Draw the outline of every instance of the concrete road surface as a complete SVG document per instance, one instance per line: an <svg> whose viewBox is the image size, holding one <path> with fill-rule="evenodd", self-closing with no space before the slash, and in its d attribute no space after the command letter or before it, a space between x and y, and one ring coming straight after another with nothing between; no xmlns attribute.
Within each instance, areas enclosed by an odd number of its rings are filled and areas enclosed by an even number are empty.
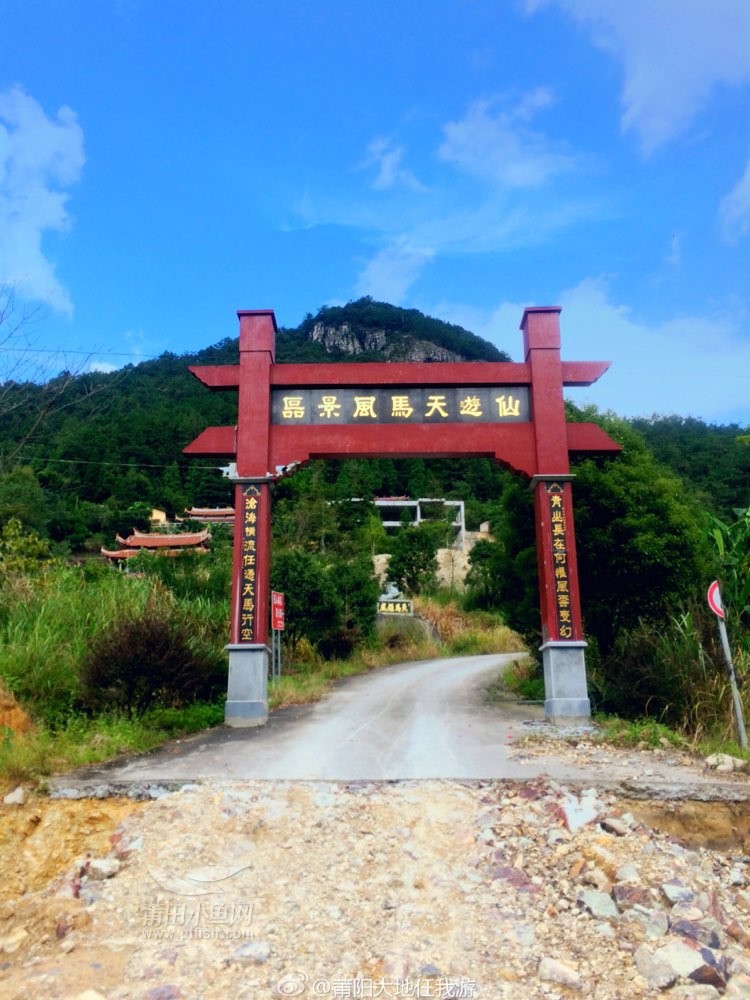
<svg viewBox="0 0 750 1000"><path fill-rule="evenodd" d="M590 757L555 752L555 743L542 755L509 753L513 739L525 733L554 729L544 723L542 706L517 704L485 705L484 689L517 654L495 654L417 662L394 666L339 682L327 698L313 705L273 712L266 726L253 729L218 728L198 736L172 742L152 753L54 780L52 792L102 783L112 789L135 784L167 784L197 780L284 779L353 781L444 778L449 779L529 779L544 776L559 780L603 784L639 785L710 785L716 777L668 760L659 762L647 754L621 754L613 758L593 749Z"/></svg>

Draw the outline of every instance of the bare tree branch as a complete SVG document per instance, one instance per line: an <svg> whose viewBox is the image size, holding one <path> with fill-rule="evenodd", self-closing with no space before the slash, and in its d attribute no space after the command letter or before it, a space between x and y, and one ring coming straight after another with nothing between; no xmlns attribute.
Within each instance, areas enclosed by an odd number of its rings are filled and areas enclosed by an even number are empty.
<svg viewBox="0 0 750 1000"><path fill-rule="evenodd" d="M85 355L72 366L68 364L65 352L50 352L46 364L38 360L38 351L34 346L34 328L44 316L39 308L18 304L15 287L11 284L0 284L0 420L7 420L14 415L20 425L15 432L11 433L4 449L0 447L0 473L13 466L19 455L51 414L99 394L113 387L119 380L98 384L93 380L87 386L82 384L82 377L92 355ZM54 366L61 373L50 378L50 370ZM76 387L83 390L76 393L70 391ZM22 415L24 409L29 411Z"/></svg>

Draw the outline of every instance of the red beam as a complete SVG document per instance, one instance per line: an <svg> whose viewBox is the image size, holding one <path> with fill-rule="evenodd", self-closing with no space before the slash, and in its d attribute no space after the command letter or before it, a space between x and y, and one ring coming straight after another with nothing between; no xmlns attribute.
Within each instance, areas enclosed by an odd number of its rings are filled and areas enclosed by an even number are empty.
<svg viewBox="0 0 750 1000"><path fill-rule="evenodd" d="M296 386L319 387L335 386L440 385L453 385L482 386L487 385L528 384L530 380L530 368L525 364L503 362L497 363L475 362L438 362L424 363L405 362L401 363L287 364L274 365L271 369L271 385L277 387Z"/></svg>
<svg viewBox="0 0 750 1000"><path fill-rule="evenodd" d="M477 362L451 363L440 362L419 363L290 364L278 364L271 366L271 386L305 386L310 387L392 385L514 385L530 384L530 370L527 364L504 362L495 363ZM218 365L214 366L188 366L188 370L206 386L214 390L238 389L240 381L240 365ZM562 362L563 384L567 386L590 386L608 370L611 362Z"/></svg>
<svg viewBox="0 0 750 1000"><path fill-rule="evenodd" d="M188 370L205 385L212 389L221 389L238 388L240 379L240 365L219 365L217 366L188 366Z"/></svg>
<svg viewBox="0 0 750 1000"><path fill-rule="evenodd" d="M236 456L236 427L208 427L183 449L183 453L193 456L197 455L216 458L232 458Z"/></svg>
<svg viewBox="0 0 750 1000"><path fill-rule="evenodd" d="M607 453L616 453L622 451L622 446L616 442L600 427L591 423L567 423L567 441L569 451L585 451Z"/></svg>
<svg viewBox="0 0 750 1000"><path fill-rule="evenodd" d="M562 361L562 368L563 384L567 386L589 386L599 379L610 367L611 361L573 362L566 362Z"/></svg>
<svg viewBox="0 0 750 1000"><path fill-rule="evenodd" d="M469 428L464 424L441 424L437 435L435 424L375 425L362 426L340 425L331 428L323 425L273 426L271 432L271 454L274 467L307 461L312 458L373 457L439 457L488 456L506 460L513 467L525 472L532 467L521 449L530 447L532 436L531 423L500 425L479 425ZM236 427L209 427L183 450L187 455L229 459L236 458ZM607 453L619 452L622 447L597 425L589 423L568 423L566 427L568 451L585 451Z"/></svg>

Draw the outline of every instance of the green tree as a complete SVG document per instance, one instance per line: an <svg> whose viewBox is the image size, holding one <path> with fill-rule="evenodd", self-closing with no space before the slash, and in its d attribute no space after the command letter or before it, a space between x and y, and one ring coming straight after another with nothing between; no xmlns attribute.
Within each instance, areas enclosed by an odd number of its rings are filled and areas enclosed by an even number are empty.
<svg viewBox="0 0 750 1000"><path fill-rule="evenodd" d="M37 477L32 468L28 466L15 466L0 475L0 526L7 523L12 519L16 519L25 527L41 534L46 534L48 515L46 499Z"/></svg>
<svg viewBox="0 0 750 1000"><path fill-rule="evenodd" d="M4 526L0 534L0 573L8 575L13 574L28 574L38 570L43 563L50 558L50 550L48 541L39 537L35 532L26 530L19 520L12 517Z"/></svg>
<svg viewBox="0 0 750 1000"><path fill-rule="evenodd" d="M469 570L465 579L466 593L466 604L471 608L479 608L487 610L497 607L500 603L500 586L505 568L504 548L497 542L484 539L479 539L469 552Z"/></svg>
<svg viewBox="0 0 750 1000"><path fill-rule="evenodd" d="M691 489L676 474L656 461L643 439L625 421L611 415L599 416L594 412L598 423L624 447L619 456L602 464L590 458L575 463L573 493L582 605L586 631L596 637L604 654L610 651L619 632L635 626L641 618L656 624L676 613L691 598L702 593L714 561L707 540L707 518Z"/></svg>
<svg viewBox="0 0 750 1000"><path fill-rule="evenodd" d="M435 585L435 577L438 567L436 554L443 538L443 526L439 523L424 522L419 525L401 527L395 537L392 547L388 570L388 578L406 594L415 594L432 591Z"/></svg>
<svg viewBox="0 0 750 1000"><path fill-rule="evenodd" d="M271 569L271 588L285 594L285 637L293 650L304 635L313 646L320 642L340 621L341 603L334 584L333 576L326 568L318 555L301 549L274 550Z"/></svg>

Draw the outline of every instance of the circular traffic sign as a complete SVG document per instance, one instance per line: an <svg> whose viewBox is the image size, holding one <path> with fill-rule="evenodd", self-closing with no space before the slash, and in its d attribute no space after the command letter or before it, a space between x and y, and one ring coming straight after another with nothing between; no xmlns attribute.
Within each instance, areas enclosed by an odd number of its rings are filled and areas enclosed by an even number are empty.
<svg viewBox="0 0 750 1000"><path fill-rule="evenodd" d="M724 619L724 610L718 581L713 581L708 589L707 596L709 607L719 618Z"/></svg>

